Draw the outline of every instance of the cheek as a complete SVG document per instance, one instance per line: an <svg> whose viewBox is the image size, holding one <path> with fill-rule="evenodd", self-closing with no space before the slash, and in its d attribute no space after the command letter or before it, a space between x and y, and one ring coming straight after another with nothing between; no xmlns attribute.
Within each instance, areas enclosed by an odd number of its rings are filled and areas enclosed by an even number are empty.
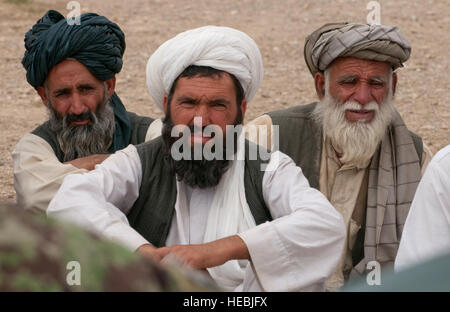
<svg viewBox="0 0 450 312"><path fill-rule="evenodd" d="M334 86L336 87L330 87L330 95L335 99L339 100L340 103L343 103L349 100L350 97L353 93L353 91L342 87L338 87Z"/></svg>
<svg viewBox="0 0 450 312"><path fill-rule="evenodd" d="M372 95L377 103L380 105L382 105L381 104L387 96L389 91L388 89L376 89L372 90Z"/></svg>
<svg viewBox="0 0 450 312"><path fill-rule="evenodd" d="M57 100L53 99L51 102L51 104L53 108L61 117L65 116L67 112L69 109L70 105L68 101L61 100Z"/></svg>
<svg viewBox="0 0 450 312"><path fill-rule="evenodd" d="M100 94L97 94L92 96L88 96L85 101L85 103L89 110L93 112L96 112L98 107L103 103L104 99L103 92L100 96Z"/></svg>
<svg viewBox="0 0 450 312"><path fill-rule="evenodd" d="M184 124L186 125L190 124L193 119L195 114L193 109L186 109L182 107L175 107L171 106L170 109L170 114L172 122L176 125L180 124Z"/></svg>
<svg viewBox="0 0 450 312"><path fill-rule="evenodd" d="M224 132L225 130L227 125L232 125L234 122L237 116L237 110L234 112L227 111L223 111L215 112L211 113L210 118L211 123L218 125Z"/></svg>

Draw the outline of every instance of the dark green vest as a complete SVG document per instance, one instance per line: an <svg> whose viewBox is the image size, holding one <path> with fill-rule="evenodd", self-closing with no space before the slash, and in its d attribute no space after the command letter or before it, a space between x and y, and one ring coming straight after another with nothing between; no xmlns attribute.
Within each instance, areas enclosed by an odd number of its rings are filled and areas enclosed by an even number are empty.
<svg viewBox="0 0 450 312"><path fill-rule="evenodd" d="M319 189L319 181L322 147L322 128L318 126L311 116L317 104L317 102L306 105L302 105L268 113L272 120L272 125L279 125L279 150L291 157L298 166L301 167L302 171L312 187ZM410 131L411 136L415 145L417 153L421 162L422 157L423 143L420 137Z"/></svg>
<svg viewBox="0 0 450 312"><path fill-rule="evenodd" d="M145 138L148 128L154 119L147 117L139 116L136 114L131 112L127 112L127 113L132 125L132 130L131 139L129 143L135 145L145 142ZM64 154L61 149L57 140L56 134L51 130L49 124L49 120L32 131L31 133L40 137L46 141L52 148L59 161L62 162L64 161Z"/></svg>
<svg viewBox="0 0 450 312"><path fill-rule="evenodd" d="M173 172L171 172L168 161L164 156L164 149L162 136L150 141L136 146L142 165L142 179L138 197L127 217L131 226L145 238L154 245L158 247L164 246L167 238L172 221L177 194L176 182L176 178ZM248 160L249 150L257 147L246 140L245 167L244 180L246 200L257 225L272 220L270 213L263 199L262 183L264 172L260 170L260 165L266 162L260 159L254 160Z"/></svg>

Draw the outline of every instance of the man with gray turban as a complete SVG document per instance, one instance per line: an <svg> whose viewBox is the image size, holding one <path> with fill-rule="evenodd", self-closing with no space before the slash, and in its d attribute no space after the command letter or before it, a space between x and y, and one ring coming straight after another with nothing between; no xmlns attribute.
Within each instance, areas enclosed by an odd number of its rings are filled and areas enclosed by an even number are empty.
<svg viewBox="0 0 450 312"><path fill-rule="evenodd" d="M147 65L147 81L150 92L155 101L165 112L161 137L137 146L131 146L114 154L88 174L68 176L49 206L48 215L74 222L93 229L110 238L119 240L131 249L162 261L174 256L189 266L207 271L217 284L228 291L278 291L323 290L325 281L331 274L339 261L345 234L342 218L320 192L310 187L301 171L288 156L278 151L264 158L257 146L243 139L241 128L247 105L256 93L263 78L262 57L256 44L247 34L228 27L206 26L181 33L163 44L150 58Z"/></svg>
<svg viewBox="0 0 450 312"><path fill-rule="evenodd" d="M125 49L125 41L124 34L118 26L104 17L91 13L81 15L79 25L71 23L56 11L50 10L25 34L25 52L22 63L27 72L27 80L36 90L49 112L49 120L27 134L18 142L12 155L14 162L14 182L18 203L23 207L37 211L45 211L49 203L61 184L64 177L68 174L86 172L105 159L111 153L124 148L129 144L142 143L151 136L150 125L153 119L128 112L115 92L115 76L122 69L122 59Z"/></svg>
<svg viewBox="0 0 450 312"><path fill-rule="evenodd" d="M269 113L257 118L252 124L266 127L279 125L279 149L291 157L299 165L312 186L322 192L342 215L347 229L347 240L340 264L326 287L331 290L338 289L349 277L360 277L375 267L371 261L376 261L383 266L391 266L395 259L406 217L422 172L431 158L431 154L423 143L421 138L408 130L392 102L398 80L395 70L410 57L411 47L396 27L353 23L334 23L324 25L307 37L304 49L305 61L314 79L319 102Z"/></svg>

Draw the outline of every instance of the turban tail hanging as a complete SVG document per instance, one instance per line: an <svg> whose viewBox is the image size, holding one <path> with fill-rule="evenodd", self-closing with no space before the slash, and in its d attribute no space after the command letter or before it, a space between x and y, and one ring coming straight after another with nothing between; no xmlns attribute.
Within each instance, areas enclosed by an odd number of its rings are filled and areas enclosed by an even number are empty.
<svg viewBox="0 0 450 312"><path fill-rule="evenodd" d="M158 106L163 110L163 99L165 94L169 92L173 82L189 65L206 66L227 72L235 76L241 82L248 103L254 97L263 79L263 69L262 58L258 47L251 37L240 31L228 27L206 26L181 33L161 45L149 59L146 70L147 78L147 86L152 97Z"/></svg>
<svg viewBox="0 0 450 312"><path fill-rule="evenodd" d="M411 51L410 45L400 32L397 27L381 25L373 25L353 23L331 23L323 26L307 37L304 49L304 57L310 71L313 76L318 72L323 72L337 57L354 57L358 58L378 61L389 62L394 70L399 67L402 67L404 62L409 58Z"/></svg>
<svg viewBox="0 0 450 312"><path fill-rule="evenodd" d="M99 80L104 81L114 77L122 68L122 58L126 47L124 35L119 26L106 18L93 13L88 13L80 15L80 25L70 25L58 11L50 10L25 34L25 52L22 63L27 72L27 81L35 88L43 85L51 69L60 62L68 58L75 59L84 65ZM113 152L127 146L131 138L131 124L120 98L114 93L110 101L114 111L115 119L115 128L113 142L109 151Z"/></svg>

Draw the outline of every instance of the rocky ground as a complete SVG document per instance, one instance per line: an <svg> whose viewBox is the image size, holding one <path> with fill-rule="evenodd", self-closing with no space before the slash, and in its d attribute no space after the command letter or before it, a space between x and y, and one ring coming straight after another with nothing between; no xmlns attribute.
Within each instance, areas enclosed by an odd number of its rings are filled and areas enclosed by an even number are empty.
<svg viewBox="0 0 450 312"><path fill-rule="evenodd" d="M349 21L366 22L368 0L253 0L231 1L209 0L184 1L180 0L120 0L98 1L79 1L82 12L97 12L118 23L126 34L127 48L124 59L124 67L117 79L117 92L129 111L160 118L162 114L152 100L145 86L145 66L148 58L159 45L181 31L205 25L222 25L237 28L249 34L258 44L262 52L265 70L265 78L257 95L248 107L246 120L251 120L263 112L315 101L313 81L303 60L303 46L305 37L316 28L330 21ZM448 1L418 0L400 0L396 1L381 1L381 23L398 26L412 46L412 56L404 68L398 70L399 76L396 105L410 129L422 136L433 153L450 143L450 104L447 100L450 80L449 73L450 6ZM66 8L68 1L32 0L0 0L0 100L0 200L11 201L15 199L13 180L11 152L19 138L47 119L46 110L32 87L27 84L24 70L20 62L24 52L23 38L26 31L49 9L57 9L66 16L70 10Z"/></svg>

